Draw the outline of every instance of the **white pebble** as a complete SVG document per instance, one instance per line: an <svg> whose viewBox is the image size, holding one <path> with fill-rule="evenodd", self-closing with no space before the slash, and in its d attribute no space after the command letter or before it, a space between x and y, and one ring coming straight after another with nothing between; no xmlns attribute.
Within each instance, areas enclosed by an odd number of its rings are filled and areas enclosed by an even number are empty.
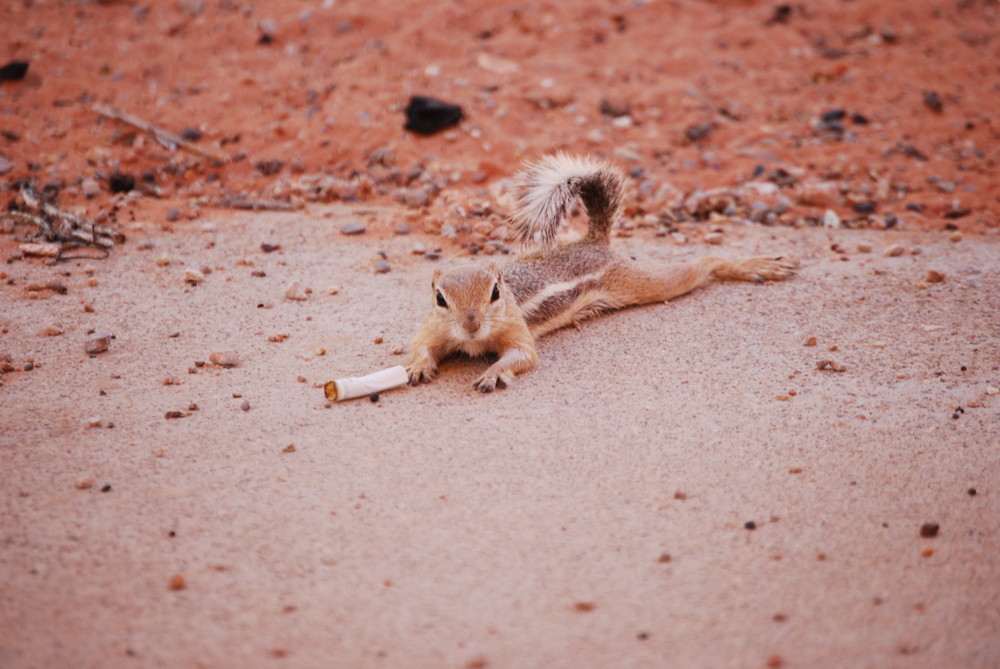
<svg viewBox="0 0 1000 669"><path fill-rule="evenodd" d="M239 358L236 352L229 350L223 351L213 352L209 355L209 359L212 363L227 367L236 366L239 362Z"/></svg>
<svg viewBox="0 0 1000 669"><path fill-rule="evenodd" d="M304 301L308 299L308 295L304 286L299 281L295 281L288 285L285 291L285 299L296 301Z"/></svg>
<svg viewBox="0 0 1000 669"><path fill-rule="evenodd" d="M108 334L96 332L87 337L85 344L85 351L89 354L94 354L101 353L108 350L110 343L111 336Z"/></svg>

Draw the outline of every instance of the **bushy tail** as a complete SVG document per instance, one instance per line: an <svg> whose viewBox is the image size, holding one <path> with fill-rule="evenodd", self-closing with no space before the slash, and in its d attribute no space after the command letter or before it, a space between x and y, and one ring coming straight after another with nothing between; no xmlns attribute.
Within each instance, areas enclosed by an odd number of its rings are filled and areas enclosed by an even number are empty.
<svg viewBox="0 0 1000 669"><path fill-rule="evenodd" d="M579 196L588 217L588 239L608 242L611 229L621 210L624 178L619 169L608 163L588 158L580 158L560 153L547 156L530 166L517 177L519 191L516 208L511 218L509 240L522 244L548 244L553 241L569 209Z"/></svg>

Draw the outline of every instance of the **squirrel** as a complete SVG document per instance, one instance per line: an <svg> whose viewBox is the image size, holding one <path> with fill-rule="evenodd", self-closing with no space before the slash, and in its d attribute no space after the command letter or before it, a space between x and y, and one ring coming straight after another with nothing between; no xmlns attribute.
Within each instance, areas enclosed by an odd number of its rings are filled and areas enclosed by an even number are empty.
<svg viewBox="0 0 1000 669"><path fill-rule="evenodd" d="M534 340L553 331L623 307L670 300L714 281L731 280L749 281L782 280L790 276L797 263L791 259L758 256L736 260L708 257L671 266L660 272L650 272L638 268L610 248L611 229L621 211L624 191L624 175L609 162L560 154L545 156L515 177L518 195L510 223L509 241L535 247L502 268L491 262L486 268L471 266L435 271L431 283L432 310L413 340L407 372L411 385L432 381L442 358L461 352L474 357L492 353L499 357L472 385L485 394L510 385L517 374L525 373L539 362ZM567 212L579 199L589 220L586 237L574 242L554 243Z"/></svg>

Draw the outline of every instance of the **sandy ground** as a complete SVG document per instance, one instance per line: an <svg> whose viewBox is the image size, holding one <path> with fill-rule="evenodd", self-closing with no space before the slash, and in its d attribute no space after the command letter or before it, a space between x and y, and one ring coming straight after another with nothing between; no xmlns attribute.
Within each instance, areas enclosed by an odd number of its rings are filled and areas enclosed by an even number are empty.
<svg viewBox="0 0 1000 669"><path fill-rule="evenodd" d="M426 287L434 263L410 253L415 237L344 239L335 223L352 217L348 209L204 221L185 233L133 239L139 250L61 265L67 293L28 299L23 286L52 275L49 266L18 263L3 287L3 342L18 370L4 375L0 407L3 541L0 557L0 665L5 667L106 666L581 667L995 667L1000 660L1000 514L998 508L1000 397L987 394L1000 384L1000 268L996 236L950 241L932 233L726 228L721 247L616 239L619 249L653 265L703 254L796 253L803 261L797 277L785 283L715 285L665 305L624 311L542 340L540 365L508 389L484 397L470 387L484 362L456 360L433 384L329 406L320 387L326 380L394 365L431 300ZM107 352L89 358L82 348L91 328L115 335ZM195 366L219 348L239 352L238 367ZM284 300L285 287L297 279L313 290L305 302ZM185 267L213 268L199 286L184 283ZM393 271L375 275L368 266L383 251ZM816 369L823 358L845 366L842 372ZM938 523L937 537L920 537L924 523ZM946 275L944 282L923 284L931 269ZM906 249L900 257L882 255L894 243ZM39 334L56 321L64 335Z"/></svg>
<svg viewBox="0 0 1000 669"><path fill-rule="evenodd" d="M362 0L0 1L0 60L28 63L24 79L0 82L0 538L0 667L756 667L989 668L1000 667L1000 395L1000 130L1000 6L993 0L818 0L784 6L756 0L564 0L558 3ZM428 283L434 267L498 258L512 173L524 162L556 149L612 159L630 176L618 249L654 266L708 254L796 254L803 266L787 284L712 286L672 303L617 314L541 342L541 365L505 391L482 397L470 388L484 362L453 361L433 384L328 407L322 383L396 364L429 305ZM31 193L66 211L125 233L106 258L55 263L23 255L20 244L43 239ZM408 99L422 93L462 106L462 123L427 138L402 129ZM181 148L101 112L109 107L189 139ZM113 335L109 350L90 358L83 347L91 329ZM242 363L228 370L206 362L218 350L236 351ZM311 289L304 302L284 299L294 280ZM237 211L250 202L287 210L277 213ZM351 222L368 226L359 237L340 233ZM826 359L845 370L816 369Z"/></svg>

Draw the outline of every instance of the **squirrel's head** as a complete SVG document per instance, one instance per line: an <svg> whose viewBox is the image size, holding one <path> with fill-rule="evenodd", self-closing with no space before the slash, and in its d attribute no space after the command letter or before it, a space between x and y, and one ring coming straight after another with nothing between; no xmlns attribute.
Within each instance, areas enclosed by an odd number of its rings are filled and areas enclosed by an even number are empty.
<svg viewBox="0 0 1000 669"><path fill-rule="evenodd" d="M451 335L457 339L485 339L490 336L498 319L502 318L509 300L514 298L504 284L500 270L495 264L491 263L486 267L463 266L444 271L436 270L432 278L433 308L437 314L451 324Z"/></svg>

